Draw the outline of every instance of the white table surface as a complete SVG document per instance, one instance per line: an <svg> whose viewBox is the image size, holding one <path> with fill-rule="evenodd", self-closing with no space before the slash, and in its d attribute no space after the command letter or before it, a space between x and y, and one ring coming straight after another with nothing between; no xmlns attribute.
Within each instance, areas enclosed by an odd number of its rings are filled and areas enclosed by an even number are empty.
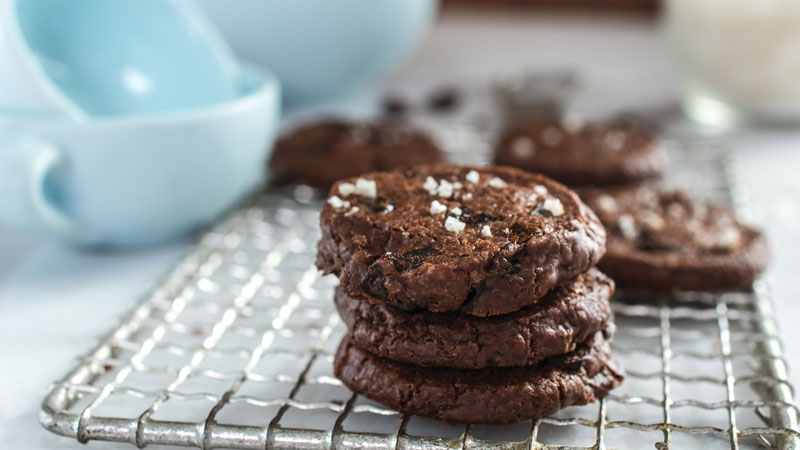
<svg viewBox="0 0 800 450"><path fill-rule="evenodd" d="M188 240L134 251L94 253L76 250L48 240L25 236L0 227L0 447L12 449L80 448L78 443L46 432L38 423L38 408L49 382L63 375L75 356L86 351L95 337L107 330L187 248ZM484 83L501 67L515 64L542 69L561 67L578 70L587 84L575 107L593 116L623 110L667 112L676 110L675 89L656 22L639 17L607 16L598 17L532 14L474 16L461 14L447 16L403 69L389 79L349 99L326 106L332 110L342 107L368 114L377 96L391 88L422 99L428 88L450 80L467 83ZM800 314L800 285L796 281L796 270L800 263L800 130L793 132L766 132L750 131L722 137L741 157L747 170L747 181L755 201L755 221L766 229L775 250L774 261L768 276L771 281L789 364L798 365L800 358L800 329L794 322ZM91 448L133 448L127 445L92 442ZM795 385L800 385L800 369L790 374Z"/></svg>

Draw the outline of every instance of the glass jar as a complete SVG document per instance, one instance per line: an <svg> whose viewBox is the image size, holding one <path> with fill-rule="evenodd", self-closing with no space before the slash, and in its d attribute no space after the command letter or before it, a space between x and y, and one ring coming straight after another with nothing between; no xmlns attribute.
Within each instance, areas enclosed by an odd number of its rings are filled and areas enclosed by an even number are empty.
<svg viewBox="0 0 800 450"><path fill-rule="evenodd" d="M680 81L683 108L689 117L701 123L718 126L733 126L745 123L757 124L800 125L800 0L665 0L665 27L669 49L675 62L675 69Z"/></svg>

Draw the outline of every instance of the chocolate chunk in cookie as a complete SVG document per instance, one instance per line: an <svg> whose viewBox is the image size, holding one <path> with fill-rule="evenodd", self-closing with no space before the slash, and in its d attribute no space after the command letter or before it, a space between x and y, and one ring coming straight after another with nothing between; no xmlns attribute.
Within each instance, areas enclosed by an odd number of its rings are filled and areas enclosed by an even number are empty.
<svg viewBox="0 0 800 450"><path fill-rule="evenodd" d="M534 305L506 315L482 318L454 313L408 312L389 305L375 304L350 298L340 289L336 290L335 301L340 315L347 325L351 340L358 346L378 356L419 366L447 367L471 369L479 369L493 366L500 367L533 365L546 358L570 352L580 343L604 328L611 315L609 301L614 289L613 282L595 268L573 280L555 288Z"/></svg>
<svg viewBox="0 0 800 450"><path fill-rule="evenodd" d="M605 233L597 218L572 191L546 177L504 167L466 167L451 165L433 165L369 174L334 184L321 215L322 237L318 247L317 266L325 272L339 274L343 291L350 297L391 304L407 309L425 309L435 312L458 311L477 316L504 314L534 303L554 287L586 271L597 263L605 249Z"/></svg>
<svg viewBox="0 0 800 450"><path fill-rule="evenodd" d="M552 357L535 366L507 368L493 368L478 370L463 370L444 368L421 368L378 357L358 348L346 337L338 349L334 364L334 373L350 389L405 414L428 416L452 423L480 423L509 424L533 418L546 417L564 407L589 403L605 395L623 381L624 373L611 356L609 340L600 332L571 353Z"/></svg>
<svg viewBox="0 0 800 450"><path fill-rule="evenodd" d="M302 183L322 189L327 189L338 180L370 172L420 164L441 162L443 158L441 151L427 134L406 124L388 121L375 123L354 123L336 120L329 120L302 126L280 139L276 144L269 164L273 183Z"/></svg>
<svg viewBox="0 0 800 450"><path fill-rule="evenodd" d="M738 288L750 284L766 267L769 257L766 239L760 232L738 222L732 211L726 208L697 202L681 191L659 191L647 188L610 189L588 189L581 191L581 196L598 215L608 231L608 252L599 265L622 287L664 291L677 290L716 290Z"/></svg>
<svg viewBox="0 0 800 450"><path fill-rule="evenodd" d="M585 125L576 121L560 121L549 119L531 119L511 127L501 140L496 150L494 163L511 166L543 174L571 186L602 185L617 185L630 183L661 175L666 169L665 152L654 135L644 129L621 123L616 123Z"/></svg>

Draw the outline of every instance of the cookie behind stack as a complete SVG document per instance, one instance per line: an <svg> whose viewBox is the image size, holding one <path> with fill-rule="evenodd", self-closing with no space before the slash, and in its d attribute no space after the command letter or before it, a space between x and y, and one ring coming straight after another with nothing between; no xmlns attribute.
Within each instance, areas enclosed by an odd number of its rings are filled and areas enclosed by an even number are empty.
<svg viewBox="0 0 800 450"><path fill-rule="evenodd" d="M596 216L567 188L543 176L501 167L473 168L448 165L437 165L370 174L335 184L321 215L322 236L317 259L318 268L341 277L335 300L349 331L337 352L335 374L352 389L404 413L432 416L450 422L479 423L509 423L550 414L565 406L590 402L619 384L624 374L610 356L610 336L606 329L613 282L593 268L605 251L605 233Z"/></svg>

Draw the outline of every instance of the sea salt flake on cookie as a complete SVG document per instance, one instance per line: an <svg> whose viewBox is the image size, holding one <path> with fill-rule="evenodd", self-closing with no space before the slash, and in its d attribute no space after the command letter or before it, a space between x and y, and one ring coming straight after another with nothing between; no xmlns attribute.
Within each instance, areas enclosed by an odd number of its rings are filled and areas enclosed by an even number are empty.
<svg viewBox="0 0 800 450"><path fill-rule="evenodd" d="M644 210L640 215L640 217L645 226L650 230L659 231L663 229L665 225L664 219L657 213L650 211Z"/></svg>
<svg viewBox="0 0 800 450"><path fill-rule="evenodd" d="M552 147L556 146L562 142L563 136L562 132L556 127L548 127L543 130L541 137L543 142L548 146Z"/></svg>
<svg viewBox="0 0 800 450"><path fill-rule="evenodd" d="M459 207L453 207L450 211L454 216L459 217L463 212L461 208Z"/></svg>
<svg viewBox="0 0 800 450"><path fill-rule="evenodd" d="M482 236L487 237L491 237L492 235L491 229L490 229L489 225L483 225L481 232Z"/></svg>
<svg viewBox="0 0 800 450"><path fill-rule="evenodd" d="M549 212L555 217L559 217L564 214L565 210L563 204L559 199L551 197L546 199L541 207Z"/></svg>
<svg viewBox="0 0 800 450"><path fill-rule="evenodd" d="M488 182L489 186L496 188L503 188L507 186L507 184L505 181L498 177L494 177Z"/></svg>
<svg viewBox="0 0 800 450"><path fill-rule="evenodd" d="M471 170L466 174L465 179L469 182L475 184L479 182L480 180L480 174L475 170Z"/></svg>
<svg viewBox="0 0 800 450"><path fill-rule="evenodd" d="M517 157L523 159L529 158L534 155L535 148L535 144L533 140L526 136L518 136L512 141L511 146L511 152Z"/></svg>
<svg viewBox="0 0 800 450"><path fill-rule="evenodd" d="M717 237L716 246L718 248L726 250L732 250L736 248L740 243L741 239L741 235L738 229L734 227L727 227L722 230Z"/></svg>
<svg viewBox="0 0 800 450"><path fill-rule="evenodd" d="M454 185L450 182L448 180L442 179L439 183L437 190L438 196L445 198L449 198L453 195L454 189Z"/></svg>
<svg viewBox="0 0 800 450"><path fill-rule="evenodd" d="M375 181L362 178L357 178L355 185L355 193L367 198L371 198L373 199L377 197L377 186Z"/></svg>
<svg viewBox="0 0 800 450"><path fill-rule="evenodd" d="M639 235L639 230L636 224L634 218L628 214L624 214L619 217L618 222L618 226L623 236L627 239L631 240L635 240Z"/></svg>
<svg viewBox="0 0 800 450"><path fill-rule="evenodd" d="M438 186L438 184L434 178L430 176L427 176L425 183L424 181L423 187L428 193L432 195L436 195Z"/></svg>
<svg viewBox="0 0 800 450"><path fill-rule="evenodd" d="M447 206L441 203L437 200L433 200L430 207L430 213L431 215L435 215L444 214L447 210Z"/></svg>
<svg viewBox="0 0 800 450"><path fill-rule="evenodd" d="M341 198L335 195L330 197L327 201L327 203L337 209L345 208L350 206L350 202L342 200Z"/></svg>
<svg viewBox="0 0 800 450"><path fill-rule="evenodd" d="M548 190L545 186L541 185L537 185L533 188L534 190L534 192L539 195L546 195L548 194Z"/></svg>
<svg viewBox="0 0 800 450"><path fill-rule="evenodd" d="M465 229L466 224L457 218L456 217L448 216L445 222L445 227L447 230L457 234Z"/></svg>
<svg viewBox="0 0 800 450"><path fill-rule="evenodd" d="M562 121L562 125L567 132L574 133L579 132L585 126L585 122L584 118L577 114L573 113L565 115Z"/></svg>
<svg viewBox="0 0 800 450"><path fill-rule="evenodd" d="M356 192L356 188L354 184L350 183L341 183L338 188L339 192L342 196L347 197L355 193Z"/></svg>
<svg viewBox="0 0 800 450"><path fill-rule="evenodd" d="M613 212L617 210L617 204L615 200L610 196L606 194L602 194L597 199L597 204L599 209L605 212Z"/></svg>
<svg viewBox="0 0 800 450"><path fill-rule="evenodd" d="M625 133L620 131L610 131L605 137L603 141L605 147L614 151L619 151L624 147L627 140L627 137Z"/></svg>

